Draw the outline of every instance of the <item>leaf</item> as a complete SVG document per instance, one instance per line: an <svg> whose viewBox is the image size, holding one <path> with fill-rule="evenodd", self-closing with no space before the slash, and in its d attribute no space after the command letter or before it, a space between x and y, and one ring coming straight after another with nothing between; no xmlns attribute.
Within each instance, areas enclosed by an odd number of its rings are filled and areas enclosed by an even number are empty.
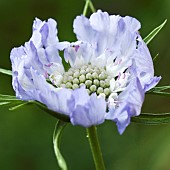
<svg viewBox="0 0 170 170"><path fill-rule="evenodd" d="M22 101L18 99L17 100L16 96L6 95L0 94L0 101Z"/></svg>
<svg viewBox="0 0 170 170"><path fill-rule="evenodd" d="M6 95L0 94L0 106L5 105L5 106L9 106L10 104L10 106L9 110L13 111L14 110L21 108L21 107L29 104L33 104L33 101L23 101L16 98L16 96Z"/></svg>
<svg viewBox="0 0 170 170"><path fill-rule="evenodd" d="M8 104L17 105L10 108L8 109L10 110L14 110L19 108L27 104L33 104L40 108L42 110L58 119L63 121L66 122L70 122L70 121L69 117L63 114L58 113L49 109L43 104L37 101L23 101L16 98L16 96L6 95L0 94L0 103L3 103L1 104L0 105L5 105L4 101L5 102L9 102ZM5 104L7 105L7 103Z"/></svg>
<svg viewBox="0 0 170 170"><path fill-rule="evenodd" d="M151 94L163 96L170 97L170 92L166 92L163 90L167 90L170 89L170 86L161 86L159 87L155 87L148 91L147 94Z"/></svg>
<svg viewBox="0 0 170 170"><path fill-rule="evenodd" d="M155 91L151 91L153 92L150 92L150 94L158 95L168 97L170 97L170 93L168 92Z"/></svg>
<svg viewBox="0 0 170 170"><path fill-rule="evenodd" d="M157 86L159 87L155 87L150 90L151 91L163 91L169 89L170 89L170 86Z"/></svg>
<svg viewBox="0 0 170 170"><path fill-rule="evenodd" d="M10 102L8 103L15 105L13 104L18 104L15 106L10 108L10 110L14 110L20 108L20 107L25 105L26 104L33 104L37 106L42 110L55 117L58 119L59 119L65 122L70 122L70 121L69 117L63 114L60 114L49 109L43 104L37 101L23 101L16 98L16 96L6 95L0 94L0 102ZM1 104L1 105L5 105L3 104L5 103Z"/></svg>
<svg viewBox="0 0 170 170"><path fill-rule="evenodd" d="M10 75L11 76L12 75L12 71L10 70L0 68L0 73L7 74L5 75Z"/></svg>
<svg viewBox="0 0 170 170"><path fill-rule="evenodd" d="M13 105L17 105L10 108L9 109L9 110L13 110L19 108L19 105L21 108L21 106L26 104L30 102L20 100L15 97L17 96L5 95L0 94L0 106L7 106L11 105L9 106Z"/></svg>
<svg viewBox="0 0 170 170"><path fill-rule="evenodd" d="M67 123L63 122L59 120L58 121L56 124L53 135L53 142L55 154L58 162L59 167L63 170L67 170L67 166L65 161L61 153L60 152L59 145L61 137L62 132L65 127L66 127Z"/></svg>
<svg viewBox="0 0 170 170"><path fill-rule="evenodd" d="M12 111L13 110L15 110L21 108L21 107L26 105L31 103L28 101L29 102L24 102L23 104L23 101L21 101L22 103L14 106L8 109Z"/></svg>
<svg viewBox="0 0 170 170"><path fill-rule="evenodd" d="M144 38L144 42L147 44L149 44L149 43L159 32L164 26L166 24L167 20L167 18L161 25L157 27L148 35Z"/></svg>
<svg viewBox="0 0 170 170"><path fill-rule="evenodd" d="M132 117L131 121L137 123L144 124L153 125L157 125L170 123L170 113L156 113L158 114L152 113L142 113L138 116L134 117Z"/></svg>
<svg viewBox="0 0 170 170"><path fill-rule="evenodd" d="M7 105L11 103L9 102L0 102L0 106L5 105Z"/></svg>
<svg viewBox="0 0 170 170"><path fill-rule="evenodd" d="M153 59L153 61L155 61L159 55L159 52L158 55L157 53Z"/></svg>

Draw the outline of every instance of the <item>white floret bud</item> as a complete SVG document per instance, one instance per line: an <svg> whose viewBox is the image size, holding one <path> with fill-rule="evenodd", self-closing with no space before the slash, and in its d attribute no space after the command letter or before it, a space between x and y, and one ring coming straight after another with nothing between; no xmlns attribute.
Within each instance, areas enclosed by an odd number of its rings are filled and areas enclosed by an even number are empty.
<svg viewBox="0 0 170 170"><path fill-rule="evenodd" d="M86 73L93 73L93 69L88 67L86 70Z"/></svg>
<svg viewBox="0 0 170 170"><path fill-rule="evenodd" d="M68 82L64 85L66 85L66 88L72 88L72 84L69 82Z"/></svg>
<svg viewBox="0 0 170 170"><path fill-rule="evenodd" d="M98 76L97 72L93 72L92 75L93 79L98 79L99 76Z"/></svg>
<svg viewBox="0 0 170 170"><path fill-rule="evenodd" d="M79 78L80 83L86 82L85 81L86 79L85 75L81 75Z"/></svg>
<svg viewBox="0 0 170 170"><path fill-rule="evenodd" d="M80 83L79 85L80 87L86 84L83 83Z"/></svg>
<svg viewBox="0 0 170 170"><path fill-rule="evenodd" d="M86 75L86 79L91 80L92 80L92 76L91 73L87 73Z"/></svg>
<svg viewBox="0 0 170 170"><path fill-rule="evenodd" d="M81 69L80 72L80 74L85 75L86 73L87 72L83 69Z"/></svg>
<svg viewBox="0 0 170 170"><path fill-rule="evenodd" d="M103 93L103 88L102 87L98 87L97 92L97 94Z"/></svg>
<svg viewBox="0 0 170 170"><path fill-rule="evenodd" d="M104 80L100 80L100 86L104 88L105 86L105 81Z"/></svg>
<svg viewBox="0 0 170 170"><path fill-rule="evenodd" d="M99 73L99 80L105 80L107 77L108 76L104 73L102 71L100 75Z"/></svg>
<svg viewBox="0 0 170 170"><path fill-rule="evenodd" d="M105 87L110 87L110 79L105 79Z"/></svg>
<svg viewBox="0 0 170 170"><path fill-rule="evenodd" d="M90 86L90 90L91 92L95 92L97 88L95 85L91 85L93 86Z"/></svg>
<svg viewBox="0 0 170 170"><path fill-rule="evenodd" d="M99 68L95 67L94 69L94 73L95 71L98 75L100 72Z"/></svg>
<svg viewBox="0 0 170 170"><path fill-rule="evenodd" d="M72 89L80 88L79 87L79 85L77 84L73 84Z"/></svg>
<svg viewBox="0 0 170 170"><path fill-rule="evenodd" d="M72 76L68 76L67 80L68 82L72 82L73 81L73 77Z"/></svg>
<svg viewBox="0 0 170 170"><path fill-rule="evenodd" d="M101 71L99 72L105 72L105 69L103 68L98 69Z"/></svg>
<svg viewBox="0 0 170 170"><path fill-rule="evenodd" d="M90 96L91 92L88 88L87 90L87 91Z"/></svg>
<svg viewBox="0 0 170 170"><path fill-rule="evenodd" d="M98 79L94 79L93 82L94 85L99 86L100 83Z"/></svg>
<svg viewBox="0 0 170 170"><path fill-rule="evenodd" d="M75 72L74 72L73 76L74 78L78 78L80 75L81 74L77 71Z"/></svg>
<svg viewBox="0 0 170 170"><path fill-rule="evenodd" d="M104 93L107 97L111 92L109 88L105 88L104 91Z"/></svg>
<svg viewBox="0 0 170 170"><path fill-rule="evenodd" d="M73 80L73 84L79 84L79 79L78 78L74 78Z"/></svg>
<svg viewBox="0 0 170 170"><path fill-rule="evenodd" d="M70 69L67 73L68 76L72 76L73 75L73 71L71 70Z"/></svg>
<svg viewBox="0 0 170 170"><path fill-rule="evenodd" d="M92 81L90 80L86 80L85 83L86 86L89 87L92 85Z"/></svg>
<svg viewBox="0 0 170 170"><path fill-rule="evenodd" d="M68 83L66 82L68 81L66 77L63 77L62 82L62 83L66 84L64 83Z"/></svg>

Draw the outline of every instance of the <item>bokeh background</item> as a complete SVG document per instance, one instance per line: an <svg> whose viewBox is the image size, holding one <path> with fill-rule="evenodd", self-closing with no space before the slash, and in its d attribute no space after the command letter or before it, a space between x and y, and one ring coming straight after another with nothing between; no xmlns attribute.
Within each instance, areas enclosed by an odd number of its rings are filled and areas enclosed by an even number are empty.
<svg viewBox="0 0 170 170"><path fill-rule="evenodd" d="M52 137L54 127L56 119L35 107L27 107L14 111L10 111L6 108L0 108L0 170L55 170L59 169L53 152ZM141 125L132 123L121 137L118 133L115 124L108 121L98 127L98 131L104 158L108 170L170 170L170 125L163 125L155 126ZM11 69L9 54L11 49L21 45L30 38L32 30L32 23L35 17L45 20L51 17L57 20L60 40L74 41L75 37L72 27L73 19L82 13L84 4L84 0L17 0L0 0L0 68ZM160 85L165 85L170 84L170 47L169 49L170 28L170 0L108 0L94 0L93 2L96 8L113 14L128 15L136 17L142 24L141 34L144 37L152 30L163 22L167 18L169 21L163 29L149 45L150 50L153 57L159 52L159 56L155 62L155 74L163 76ZM62 152L68 164L69 170L93 170L94 166L88 142L86 136L86 132L84 128L80 127L75 127L68 125L63 134L61 145ZM143 112L170 112L170 99L164 97L147 95L143 108ZM11 77L0 74L0 94L14 94L11 84Z"/></svg>

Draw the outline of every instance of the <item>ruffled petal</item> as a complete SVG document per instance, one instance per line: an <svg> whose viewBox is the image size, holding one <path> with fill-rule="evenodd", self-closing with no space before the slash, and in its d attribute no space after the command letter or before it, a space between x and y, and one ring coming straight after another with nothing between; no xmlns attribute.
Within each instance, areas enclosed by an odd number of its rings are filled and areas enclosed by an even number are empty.
<svg viewBox="0 0 170 170"><path fill-rule="evenodd" d="M90 24L90 22L87 18L82 15L83 16L77 16L76 19L75 19L73 24L74 32L76 35L78 40L90 42L94 42L94 40L96 32L97 31L93 30Z"/></svg>
<svg viewBox="0 0 170 170"><path fill-rule="evenodd" d="M47 22L37 19L34 21L33 28L33 34L29 42L26 42L24 46L17 48L12 49L10 56L12 64L13 78L13 87L16 92L17 97L23 100L27 100L29 97L27 92L25 92L30 90L28 89L33 89L34 84L32 82L32 75L30 70L31 68L35 70L46 78L50 75L56 71L60 73L62 75L64 72L64 68L62 64L62 60L61 59L58 52L58 40L57 35L56 22L50 18Z"/></svg>
<svg viewBox="0 0 170 170"><path fill-rule="evenodd" d="M25 89L31 89L33 87L31 82L28 77L24 72L24 67L25 61L27 57L23 46L22 46L18 48L13 48L11 52L10 57L12 65L12 74L13 72L12 81L13 89L14 89L16 93L16 97L22 100L28 100L29 98L26 92L25 93Z"/></svg>
<svg viewBox="0 0 170 170"><path fill-rule="evenodd" d="M148 91L157 85L161 79L161 76L158 77L156 76L150 79L150 83L149 81L146 85L145 83L144 90L145 92Z"/></svg>
<svg viewBox="0 0 170 170"><path fill-rule="evenodd" d="M154 68L152 59L149 51L146 45L140 36L139 34L138 36L138 42L139 40L138 46L136 52L136 53L132 58L134 59L136 67L137 77L139 78L143 89L146 88L146 89L144 90L148 90L153 87L154 85L152 82L154 81ZM155 81L155 86L159 81L160 80L159 78L157 79L156 77ZM147 88L144 86L148 86L151 82L152 86L152 87L150 85L150 88Z"/></svg>
<svg viewBox="0 0 170 170"><path fill-rule="evenodd" d="M76 33L78 40L81 40L86 41L92 44L96 49L96 55L100 55L107 49L114 51L117 50L115 51L121 50L124 45L128 43L134 42L134 45L136 45L136 34L138 30L139 28L140 30L140 22L135 19L131 17L121 17L117 15L111 15L109 16L107 12L103 12L99 10L91 15L89 20L85 17L84 16L80 16L75 19L73 27L74 27L74 32ZM129 37L127 40L124 36L132 36L134 41L129 41ZM129 50L128 46L125 51Z"/></svg>
<svg viewBox="0 0 170 170"><path fill-rule="evenodd" d="M36 71L31 68L32 82L34 86L33 89L30 89L25 92L29 95L29 100L36 100L46 105L49 109L59 113L62 114L68 115L70 114L70 110L69 109L68 104L67 104L71 97L71 90L67 89L60 88L56 88L47 82L45 78Z"/></svg>
<svg viewBox="0 0 170 170"><path fill-rule="evenodd" d="M74 99L74 110L71 104L71 106L70 111L72 108L72 112L70 116L71 123L74 125L80 125L84 127L89 127L95 125L97 125L103 123L105 119L106 109L106 103L103 97L97 97L96 94L92 94L91 96L88 95L87 90L83 87L82 87L79 89L74 90L72 98L70 102Z"/></svg>
<svg viewBox="0 0 170 170"><path fill-rule="evenodd" d="M52 19L48 19L48 21L47 22L43 21L39 20L41 19L36 18L34 21L33 26L33 34L30 40L33 41L33 42L37 49L38 48L44 46L44 47L56 45L58 42L57 31L56 27L57 25L56 21Z"/></svg>
<svg viewBox="0 0 170 170"><path fill-rule="evenodd" d="M141 26L140 22L136 19L132 17L127 16L123 18L125 19L124 20L126 24L126 25L130 26L128 27L129 31L134 32L134 31L138 31L141 27Z"/></svg>
<svg viewBox="0 0 170 170"><path fill-rule="evenodd" d="M28 46L25 48L27 48L34 45L36 52L36 56L41 64L45 73L52 74L52 71L51 66L56 66L60 65L61 68L62 66L62 61L59 55L58 50L58 46L61 46L59 42L58 43L57 31L56 27L57 25L56 21L52 19L48 19L48 22L39 20L41 19L36 18L33 24L33 32L32 36L30 40L25 46ZM64 67L61 70L61 74L63 73ZM27 51L29 57L29 48Z"/></svg>
<svg viewBox="0 0 170 170"><path fill-rule="evenodd" d="M134 78L123 92L119 95L117 100L118 108L112 107L112 105L109 109L109 112L106 117L106 119L109 119L115 121L118 128L119 133L122 134L127 126L128 126L130 122L130 118L133 116L137 116L140 114L142 105L144 100L144 90L143 90L139 80L136 76L136 78Z"/></svg>
<svg viewBox="0 0 170 170"><path fill-rule="evenodd" d="M92 45L86 42L78 41L74 43L71 43L69 47L65 49L64 54L65 61L70 63L71 67L79 67L83 65L88 64L90 60L93 55L93 50L94 50L92 46L90 46Z"/></svg>

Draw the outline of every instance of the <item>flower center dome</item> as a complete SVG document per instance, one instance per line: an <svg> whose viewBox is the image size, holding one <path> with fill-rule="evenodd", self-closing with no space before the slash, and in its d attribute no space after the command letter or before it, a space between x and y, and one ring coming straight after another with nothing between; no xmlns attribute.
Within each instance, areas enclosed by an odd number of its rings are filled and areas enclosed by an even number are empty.
<svg viewBox="0 0 170 170"><path fill-rule="evenodd" d="M95 93L98 95L104 93L106 96L107 97L109 96L111 92L110 89L110 79L106 72L105 68L101 68L88 64L89 65L85 65L79 68L71 68L66 72L65 72L61 81L58 87L63 87L73 89L79 88L80 86L85 85L86 88L89 94Z"/></svg>

